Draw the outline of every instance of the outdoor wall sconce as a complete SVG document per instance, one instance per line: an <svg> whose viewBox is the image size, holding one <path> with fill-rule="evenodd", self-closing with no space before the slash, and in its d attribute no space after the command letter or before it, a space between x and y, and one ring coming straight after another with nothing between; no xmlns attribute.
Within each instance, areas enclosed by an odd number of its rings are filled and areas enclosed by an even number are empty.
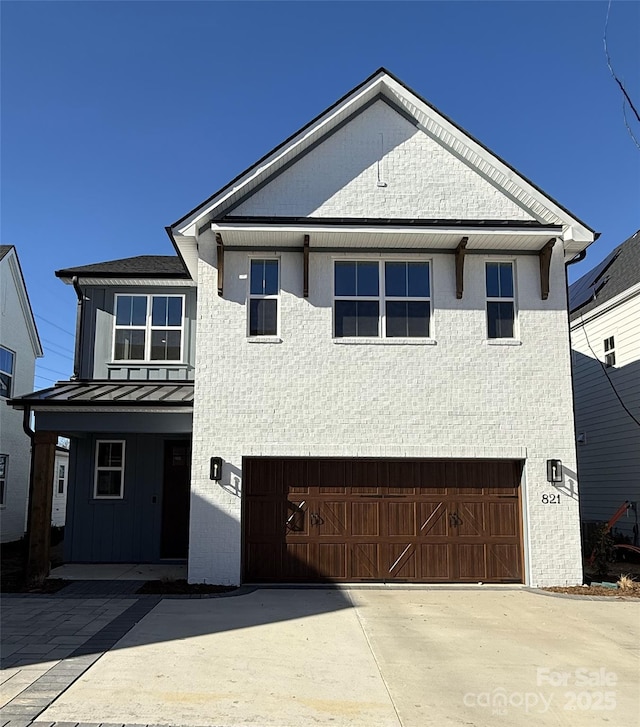
<svg viewBox="0 0 640 727"><path fill-rule="evenodd" d="M551 459L546 461L547 469L547 481L551 483L557 483L562 482L562 464L561 460Z"/></svg>
<svg viewBox="0 0 640 727"><path fill-rule="evenodd" d="M211 457L210 462L210 479L214 481L220 481L222 477L222 458L218 457Z"/></svg>

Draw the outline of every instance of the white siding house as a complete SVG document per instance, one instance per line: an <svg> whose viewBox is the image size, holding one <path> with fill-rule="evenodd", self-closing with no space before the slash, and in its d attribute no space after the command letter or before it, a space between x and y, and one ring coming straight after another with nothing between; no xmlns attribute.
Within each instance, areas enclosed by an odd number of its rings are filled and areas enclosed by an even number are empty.
<svg viewBox="0 0 640 727"><path fill-rule="evenodd" d="M192 582L291 581L299 580L514 581L537 585L581 583L582 575L565 265L594 240L594 232L382 68L235 180L167 229L199 288L193 434L189 577ZM560 481L547 481L552 469Z"/></svg>
<svg viewBox="0 0 640 727"><path fill-rule="evenodd" d="M638 505L640 501L640 230L618 247L600 264L570 287L571 340L573 358L575 409L582 516L584 521L607 521L626 500L635 504L614 527L638 543Z"/></svg>
<svg viewBox="0 0 640 727"><path fill-rule="evenodd" d="M31 391L34 383L35 359L43 354L20 265L15 247L2 245L0 249L0 534L2 542L10 542L23 537L26 526L26 506L28 494L30 463L30 441L23 429L23 413L6 406L7 399Z"/></svg>

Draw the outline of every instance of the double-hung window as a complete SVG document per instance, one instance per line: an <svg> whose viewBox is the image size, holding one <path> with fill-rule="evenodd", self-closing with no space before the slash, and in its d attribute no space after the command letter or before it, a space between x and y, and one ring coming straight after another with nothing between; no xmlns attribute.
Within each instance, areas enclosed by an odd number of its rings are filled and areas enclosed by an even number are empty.
<svg viewBox="0 0 640 727"><path fill-rule="evenodd" d="M514 338L515 310L514 283L514 268L512 262L486 262L487 327L489 339Z"/></svg>
<svg viewBox="0 0 640 727"><path fill-rule="evenodd" d="M387 261L334 261L334 334L335 338L352 337L417 338L428 338L430 334L430 316L431 312L429 263L425 261L408 262L391 260Z"/></svg>
<svg viewBox="0 0 640 727"><path fill-rule="evenodd" d="M279 259L252 259L250 263L249 308L249 337L268 336L278 336L279 266Z"/></svg>
<svg viewBox="0 0 640 727"><path fill-rule="evenodd" d="M59 463L57 470L57 495L63 495L65 490L66 476L66 465L63 463Z"/></svg>
<svg viewBox="0 0 640 727"><path fill-rule="evenodd" d="M0 397L10 398L12 391L12 381L14 369L14 353L0 345Z"/></svg>
<svg viewBox="0 0 640 727"><path fill-rule="evenodd" d="M616 362L615 343L614 336L611 336L604 340L603 344L604 348L604 359L605 367L607 368L615 366Z"/></svg>
<svg viewBox="0 0 640 727"><path fill-rule="evenodd" d="M184 318L184 295L129 295L117 294L115 305L115 323L113 357L114 361L182 361Z"/></svg>
<svg viewBox="0 0 640 727"><path fill-rule="evenodd" d="M9 455L4 454L0 454L0 506L4 506L6 503L6 489L7 483L8 467Z"/></svg>
<svg viewBox="0 0 640 727"><path fill-rule="evenodd" d="M96 452L94 486L94 499L123 499L125 442L120 440L99 440L96 444Z"/></svg>

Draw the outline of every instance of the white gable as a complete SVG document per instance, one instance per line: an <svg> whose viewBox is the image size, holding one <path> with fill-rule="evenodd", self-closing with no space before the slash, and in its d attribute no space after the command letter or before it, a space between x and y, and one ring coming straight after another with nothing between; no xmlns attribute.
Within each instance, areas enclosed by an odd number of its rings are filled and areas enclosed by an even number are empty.
<svg viewBox="0 0 640 727"><path fill-rule="evenodd" d="M413 219L467 219L534 220L533 216L472 168L382 100L378 100L261 187L227 214L242 216L330 217Z"/></svg>

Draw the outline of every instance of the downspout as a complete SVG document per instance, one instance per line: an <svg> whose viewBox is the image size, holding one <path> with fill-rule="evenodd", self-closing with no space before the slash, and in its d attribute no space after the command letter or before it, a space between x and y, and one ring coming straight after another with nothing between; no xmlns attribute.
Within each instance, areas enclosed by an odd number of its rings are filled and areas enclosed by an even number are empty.
<svg viewBox="0 0 640 727"><path fill-rule="evenodd" d="M80 361L83 327L84 301L85 299L78 281L78 276L73 276L72 283L78 299L76 322L76 331L74 357L74 370L71 379L76 380L80 379Z"/></svg>

